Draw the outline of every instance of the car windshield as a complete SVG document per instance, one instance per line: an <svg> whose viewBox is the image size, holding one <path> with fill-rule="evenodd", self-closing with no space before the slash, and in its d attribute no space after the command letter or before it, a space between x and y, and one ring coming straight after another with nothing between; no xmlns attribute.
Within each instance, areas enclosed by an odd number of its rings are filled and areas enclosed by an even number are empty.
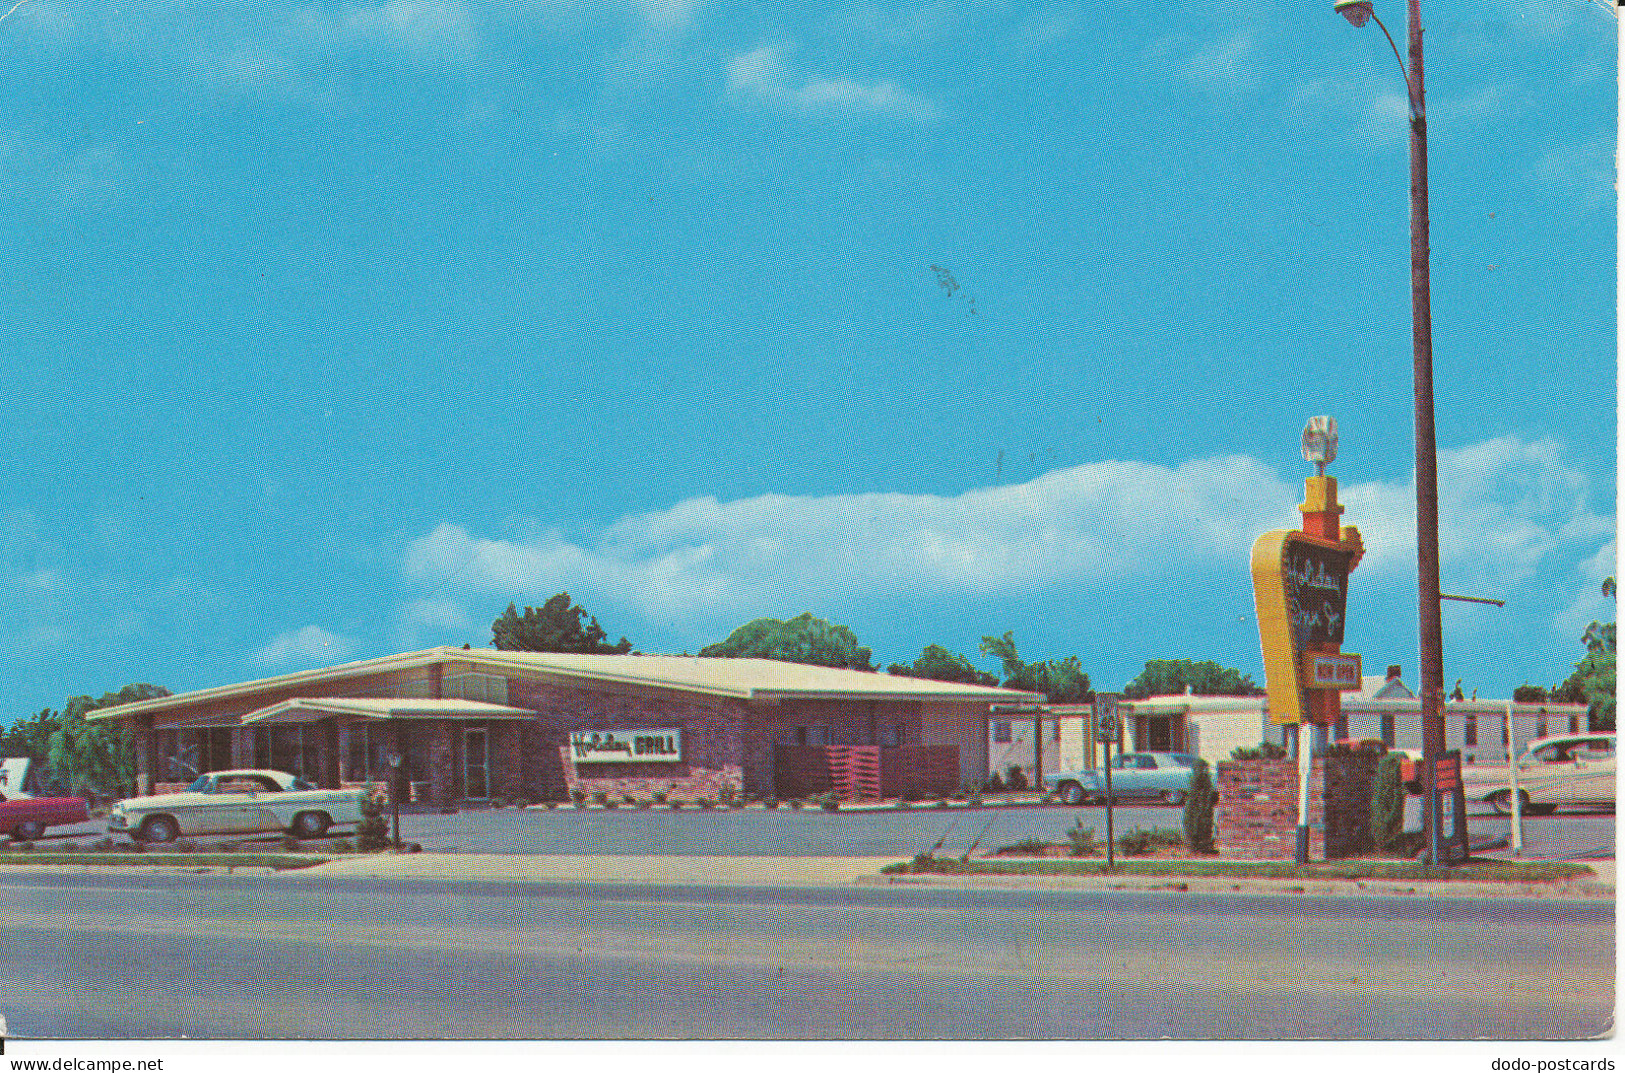
<svg viewBox="0 0 1625 1073"><path fill-rule="evenodd" d="M207 775L201 775L186 788L186 792L203 793L209 793L213 792L213 787L211 778Z"/></svg>

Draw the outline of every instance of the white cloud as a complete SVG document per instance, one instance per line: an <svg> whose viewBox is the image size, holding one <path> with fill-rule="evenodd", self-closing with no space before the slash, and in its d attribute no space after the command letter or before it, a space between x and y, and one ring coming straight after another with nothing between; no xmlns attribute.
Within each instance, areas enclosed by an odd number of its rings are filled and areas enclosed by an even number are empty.
<svg viewBox="0 0 1625 1073"><path fill-rule="evenodd" d="M403 564L408 577L436 585L451 577L475 590L501 593L588 589L652 618L703 617L862 593L875 598L1029 592L1053 585L1111 587L1125 580L1145 585L1193 571L1244 570L1252 541L1265 530L1295 524L1302 484L1249 457L1199 459L1174 467L1110 460L1056 471L1024 484L978 489L951 496L872 493L826 496L767 495L727 503L706 496L619 520L585 540L554 530L526 540L489 540L448 522L412 543ZM1612 534L1611 521L1589 512L1585 478L1564 464L1555 443L1504 438L1440 454L1442 553L1449 579L1474 595L1504 593L1563 555L1585 554ZM1342 489L1347 519L1359 527L1369 550L1361 574L1399 580L1414 568L1414 494L1409 483L1367 482Z"/></svg>
<svg viewBox="0 0 1625 1073"><path fill-rule="evenodd" d="M281 633L254 654L254 660L261 665L278 665L312 663L323 665L341 662L355 650L355 642L313 624L297 630Z"/></svg>
<svg viewBox="0 0 1625 1073"><path fill-rule="evenodd" d="M732 94L808 113L889 114L921 121L935 118L939 111L932 102L889 81L864 83L848 78L808 79L791 71L785 59L789 50L784 46L768 45L734 57L726 65L727 86Z"/></svg>

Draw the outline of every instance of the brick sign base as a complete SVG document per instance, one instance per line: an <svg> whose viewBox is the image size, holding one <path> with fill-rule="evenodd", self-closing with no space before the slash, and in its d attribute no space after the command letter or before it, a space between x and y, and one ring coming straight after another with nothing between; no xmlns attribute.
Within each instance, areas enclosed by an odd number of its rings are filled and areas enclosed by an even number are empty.
<svg viewBox="0 0 1625 1073"><path fill-rule="evenodd" d="M1293 859L1295 852L1298 791L1298 761L1283 758L1221 761L1217 766L1218 800L1215 809L1215 844L1221 856L1254 859ZM1311 859L1331 859L1372 853L1375 848L1371 833L1370 810L1377 767L1382 754L1372 749L1330 753L1314 759L1310 782L1309 818Z"/></svg>

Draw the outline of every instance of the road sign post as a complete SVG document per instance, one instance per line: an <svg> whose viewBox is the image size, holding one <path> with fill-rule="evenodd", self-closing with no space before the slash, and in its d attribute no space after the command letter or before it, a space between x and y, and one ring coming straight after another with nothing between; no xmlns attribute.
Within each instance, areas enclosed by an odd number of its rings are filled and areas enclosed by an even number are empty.
<svg viewBox="0 0 1625 1073"><path fill-rule="evenodd" d="M1096 740L1103 745L1103 766L1106 802L1107 870L1111 872L1115 868L1113 817L1113 797L1111 771L1111 744L1119 738L1121 731L1119 704L1120 694L1096 692L1094 706L1096 720Z"/></svg>

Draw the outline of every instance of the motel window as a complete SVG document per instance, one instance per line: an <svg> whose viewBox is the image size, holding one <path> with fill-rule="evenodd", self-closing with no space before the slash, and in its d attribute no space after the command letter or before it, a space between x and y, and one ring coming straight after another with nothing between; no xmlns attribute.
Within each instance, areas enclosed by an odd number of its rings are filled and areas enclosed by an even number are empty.
<svg viewBox="0 0 1625 1073"><path fill-rule="evenodd" d="M1469 746L1478 746L1478 722L1476 714L1469 714L1464 716L1464 745Z"/></svg>
<svg viewBox="0 0 1625 1073"><path fill-rule="evenodd" d="M829 728L822 726L812 726L805 728L805 744L812 746L827 746L829 742Z"/></svg>
<svg viewBox="0 0 1625 1073"><path fill-rule="evenodd" d="M878 744L883 747L898 747L901 743L901 728L894 724L880 726L878 736Z"/></svg>
<svg viewBox="0 0 1625 1073"><path fill-rule="evenodd" d="M346 759L345 782L387 782L389 774L388 756L390 749L390 728L373 724L351 725L349 732L349 751Z"/></svg>
<svg viewBox="0 0 1625 1073"><path fill-rule="evenodd" d="M231 748L231 731L228 727L159 731L157 735L158 766L157 777L162 780L182 779L189 782L199 774L232 767Z"/></svg>
<svg viewBox="0 0 1625 1073"><path fill-rule="evenodd" d="M995 721L993 729L993 738L996 743L1010 743L1012 740L1012 724L1008 721Z"/></svg>
<svg viewBox="0 0 1625 1073"><path fill-rule="evenodd" d="M1578 733L1579 725L1578 716L1569 716L1569 734Z"/></svg>
<svg viewBox="0 0 1625 1073"><path fill-rule="evenodd" d="M1384 713L1380 719L1380 727L1381 739L1386 747L1392 749L1395 744L1395 731L1394 718L1392 714Z"/></svg>
<svg viewBox="0 0 1625 1073"><path fill-rule="evenodd" d="M1061 721L1059 717L1056 717L1053 722L1052 741L1058 743L1061 741Z"/></svg>
<svg viewBox="0 0 1625 1073"><path fill-rule="evenodd" d="M1548 718L1543 714L1538 718L1536 738L1541 738L1549 735Z"/></svg>
<svg viewBox="0 0 1625 1073"><path fill-rule="evenodd" d="M319 773L315 769L314 739L307 745L304 724L274 724L263 728L256 734L255 749L255 766L295 774L313 783L320 782Z"/></svg>
<svg viewBox="0 0 1625 1073"><path fill-rule="evenodd" d="M507 705L507 679L499 675L466 673L446 677L441 684L443 697Z"/></svg>

